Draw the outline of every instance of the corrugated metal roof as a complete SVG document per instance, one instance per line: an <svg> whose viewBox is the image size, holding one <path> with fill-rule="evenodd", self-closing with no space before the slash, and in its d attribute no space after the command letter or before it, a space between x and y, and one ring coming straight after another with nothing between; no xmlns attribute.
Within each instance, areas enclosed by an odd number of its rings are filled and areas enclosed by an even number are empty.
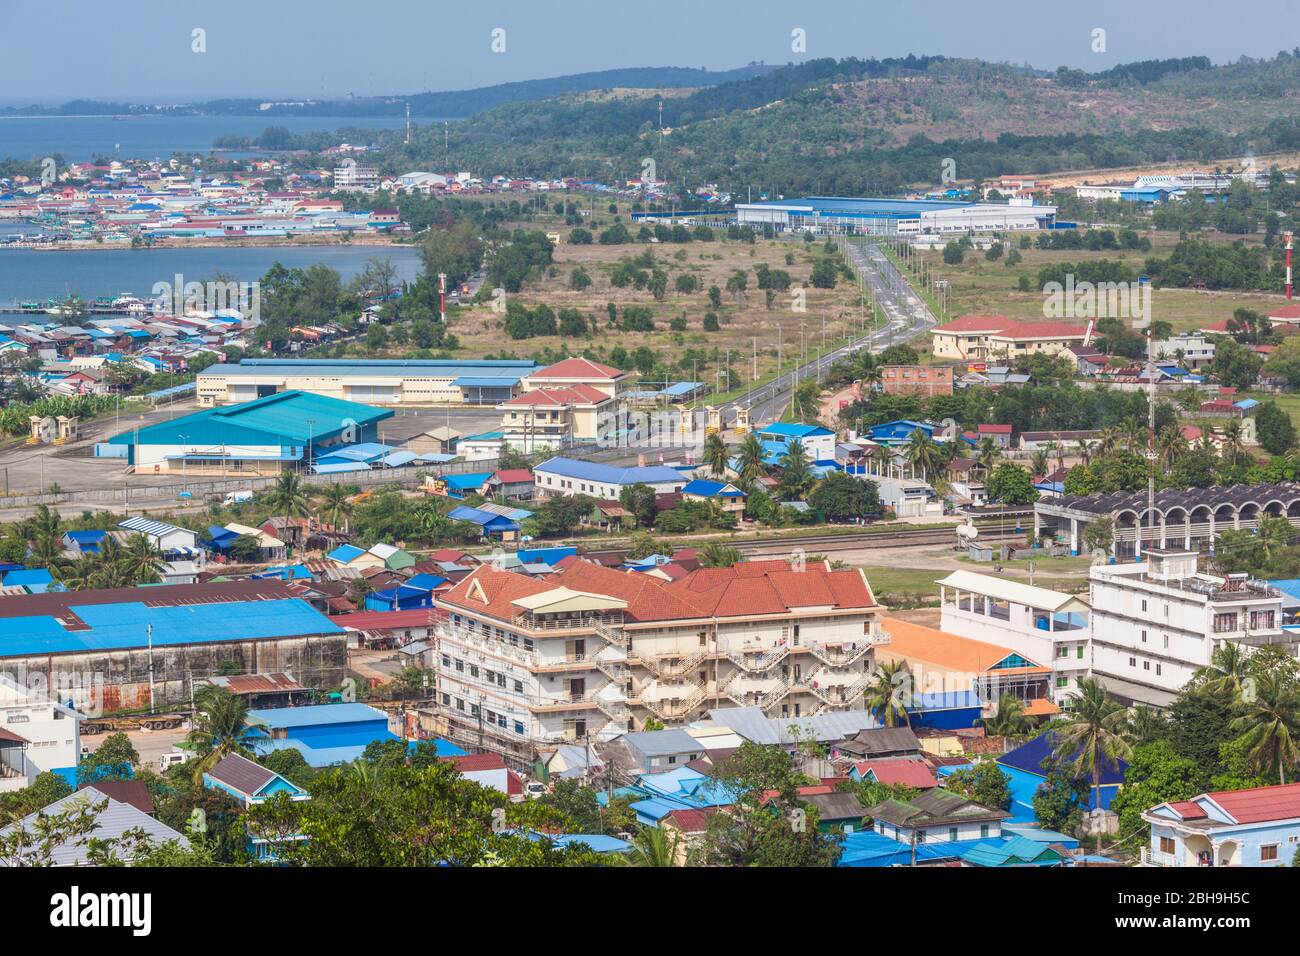
<svg viewBox="0 0 1300 956"><path fill-rule="evenodd" d="M87 787L49 805L0 831L0 836L8 835L19 829L33 833L38 815L52 816L80 807L90 807L107 800L107 806L96 817L96 827L92 836L100 840L121 838L126 831L140 828L155 845L173 840L188 848L188 840L183 835L129 804L114 800L92 787ZM50 855L53 864L60 867L86 864L88 851L86 846L66 842L54 848ZM0 866L10 865L5 861L0 859Z"/></svg>

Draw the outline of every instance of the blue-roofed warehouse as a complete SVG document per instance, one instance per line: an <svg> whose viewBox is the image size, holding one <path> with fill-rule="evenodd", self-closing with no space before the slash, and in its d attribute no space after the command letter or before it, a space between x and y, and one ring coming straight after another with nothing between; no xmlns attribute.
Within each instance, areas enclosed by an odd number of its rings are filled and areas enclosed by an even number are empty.
<svg viewBox="0 0 1300 956"><path fill-rule="evenodd" d="M83 591L49 591L38 594L0 596L0 672L47 674L51 687L67 687L61 698L71 698L78 707L131 710L147 708L172 706L190 701L193 682L235 669L235 673L291 672L304 687L328 690L341 684L346 670L346 631L303 600L283 580L267 579Z"/></svg>
<svg viewBox="0 0 1300 956"><path fill-rule="evenodd" d="M391 407L443 404L496 405L522 392L521 380L538 369L532 360L438 359L348 359L244 359L237 364L216 364L202 371L197 378L200 400L220 405L245 401L288 390L302 390L337 399Z"/></svg>
<svg viewBox="0 0 1300 956"><path fill-rule="evenodd" d="M250 746L259 756L281 749L297 749L311 767L320 767L358 759L370 743L402 740L389 729L388 714L363 703L339 703L249 711L246 720L251 729ZM444 740L436 739L434 743L438 757L464 756L467 752Z"/></svg>
<svg viewBox="0 0 1300 956"><path fill-rule="evenodd" d="M128 446L128 461L139 472L180 472L184 474L276 474L286 468L298 468L330 455L331 449L371 441L378 437L378 423L393 416L393 411L298 391L288 391L232 406L204 409L191 414L124 432L109 439L108 444Z"/></svg>
<svg viewBox="0 0 1300 956"><path fill-rule="evenodd" d="M621 489L640 483L648 486L658 493L679 492L690 480L678 470L665 466L614 466L563 457L553 457L533 468L538 497L583 494L607 500L618 500Z"/></svg>

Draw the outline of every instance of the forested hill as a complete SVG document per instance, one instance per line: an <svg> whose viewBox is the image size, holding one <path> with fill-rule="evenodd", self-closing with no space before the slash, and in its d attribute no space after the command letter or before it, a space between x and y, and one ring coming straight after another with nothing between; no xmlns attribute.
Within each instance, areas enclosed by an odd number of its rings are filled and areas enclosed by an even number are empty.
<svg viewBox="0 0 1300 956"><path fill-rule="evenodd" d="M654 158L659 176L690 184L714 182L739 193L750 187L771 193L890 193L916 184L937 183L944 159L954 159L959 178L1109 167L1168 161L1206 162L1296 148L1300 110L1300 55L1300 51L1213 67L1204 56L1121 65L1093 75L1066 70L1046 74L1026 67L940 57L914 56L876 60L812 60L751 77L662 98L663 128L659 126L659 97L644 89L610 97L567 95L539 102L504 104L451 127L450 163L458 168L537 176L590 176L606 180L639 176L645 158ZM386 166L420 169L443 158L442 129L422 128L409 148L395 132L379 136Z"/></svg>

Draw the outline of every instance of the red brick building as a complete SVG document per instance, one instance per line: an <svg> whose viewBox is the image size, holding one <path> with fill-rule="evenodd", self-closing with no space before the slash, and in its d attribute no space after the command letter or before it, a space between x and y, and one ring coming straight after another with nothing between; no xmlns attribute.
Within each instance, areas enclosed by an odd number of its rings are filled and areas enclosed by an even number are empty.
<svg viewBox="0 0 1300 956"><path fill-rule="evenodd" d="M954 387L954 365L934 366L887 365L882 367L882 389L885 394L919 394L927 396L944 395L952 395Z"/></svg>

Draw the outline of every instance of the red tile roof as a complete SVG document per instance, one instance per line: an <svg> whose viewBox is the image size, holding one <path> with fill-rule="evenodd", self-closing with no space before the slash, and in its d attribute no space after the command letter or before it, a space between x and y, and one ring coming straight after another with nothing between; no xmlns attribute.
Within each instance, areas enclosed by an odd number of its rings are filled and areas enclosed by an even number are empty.
<svg viewBox="0 0 1300 956"><path fill-rule="evenodd" d="M4 728L0 727L0 741L8 741L18 743L29 743L26 739Z"/></svg>
<svg viewBox="0 0 1300 956"><path fill-rule="evenodd" d="M938 786L938 782L932 769L926 761L921 759L884 759L854 764L860 776L865 778L868 771L872 772L879 783L890 785L899 785L917 789L930 789Z"/></svg>
<svg viewBox="0 0 1300 956"><path fill-rule="evenodd" d="M984 333L1014 339L1043 338L1082 338L1086 333L1086 326L1062 322L1020 322L1004 316L982 316L968 315L962 316L932 330L936 333Z"/></svg>
<svg viewBox="0 0 1300 956"><path fill-rule="evenodd" d="M533 481L533 475L530 469L526 468L519 468L517 469L508 469L497 471L493 476L493 478L503 483L527 483Z"/></svg>
<svg viewBox="0 0 1300 956"><path fill-rule="evenodd" d="M940 333L951 332L959 332L1000 331L1007 325L1013 321L1005 316L994 316L964 315L936 328L932 331Z"/></svg>
<svg viewBox="0 0 1300 956"><path fill-rule="evenodd" d="M1226 811L1237 823L1246 824L1300 818L1300 783L1233 791L1213 792L1206 795Z"/></svg>
<svg viewBox="0 0 1300 956"><path fill-rule="evenodd" d="M529 380L547 379L596 378L610 380L624 376L624 371L584 358L569 358L561 361L529 375Z"/></svg>
<svg viewBox="0 0 1300 956"><path fill-rule="evenodd" d="M979 424L978 429L979 433L1010 434L1012 431L1012 425L996 424Z"/></svg>
<svg viewBox="0 0 1300 956"><path fill-rule="evenodd" d="M393 628L408 628L429 625L431 618L431 609L427 608L405 610L360 612L338 615L330 615L330 620L338 626L355 630L379 630Z"/></svg>
<svg viewBox="0 0 1300 956"><path fill-rule="evenodd" d="M549 387L530 390L510 399L502 404L509 406L537 406L560 407L571 405L599 404L611 400L610 396L596 388L585 383L564 387Z"/></svg>
<svg viewBox="0 0 1300 956"><path fill-rule="evenodd" d="M442 758L454 764L460 773L501 769L506 769L506 765L501 755L494 753L483 753Z"/></svg>
<svg viewBox="0 0 1300 956"><path fill-rule="evenodd" d="M1193 801L1181 801L1179 802L1171 803L1170 806L1182 819L1198 819L1207 817L1206 813L1198 804Z"/></svg>
<svg viewBox="0 0 1300 956"><path fill-rule="evenodd" d="M863 574L856 570L831 571L826 564L810 564L802 571L796 571L785 561L755 561L724 568L701 568L670 584L669 588L679 594L689 594L692 602L707 610L709 616L722 617L785 613L795 608L819 607L856 608L875 607L876 602Z"/></svg>
<svg viewBox="0 0 1300 956"><path fill-rule="evenodd" d="M1300 318L1300 305L1286 305L1268 311L1268 318L1291 319Z"/></svg>
<svg viewBox="0 0 1300 956"><path fill-rule="evenodd" d="M670 820L683 833L688 834L701 833L705 831L709 817L718 812L716 807L705 809L679 809L668 812L666 819Z"/></svg>

